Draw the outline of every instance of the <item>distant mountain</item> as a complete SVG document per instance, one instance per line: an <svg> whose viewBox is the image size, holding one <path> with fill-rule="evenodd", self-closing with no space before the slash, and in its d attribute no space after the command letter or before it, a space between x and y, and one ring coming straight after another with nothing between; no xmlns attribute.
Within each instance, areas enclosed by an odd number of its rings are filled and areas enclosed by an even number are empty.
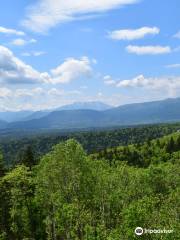
<svg viewBox="0 0 180 240"><path fill-rule="evenodd" d="M90 110L63 110L59 111L55 111L44 117L39 119L35 119L28 121L15 122L13 123L8 124L8 128L25 129L45 129L49 128L52 129L59 128L61 129L84 128L101 126L101 120L104 114L100 111Z"/></svg>
<svg viewBox="0 0 180 240"><path fill-rule="evenodd" d="M102 111L112 108L112 106L106 104L101 102L95 101L91 101L93 102L76 102L72 104L67 105L57 108L56 111L65 110L91 110Z"/></svg>
<svg viewBox="0 0 180 240"><path fill-rule="evenodd" d="M0 129L5 128L7 126L7 122L0 120Z"/></svg>
<svg viewBox="0 0 180 240"><path fill-rule="evenodd" d="M97 102L93 101L95 102L79 102L67 105L65 105L56 109L49 110L35 111L25 111L9 112L11 111L4 112L0 112L0 120L6 121L8 122L27 121L35 119L39 119L46 116L51 112L53 111L68 110L78 110L82 109L87 110L94 110L101 111L106 110L112 108L110 105L105 104L101 102Z"/></svg>
<svg viewBox="0 0 180 240"><path fill-rule="evenodd" d="M23 121L27 121L35 119L39 119L48 115L51 111L46 110L48 111L45 110L43 111L37 111L32 113L24 118Z"/></svg>
<svg viewBox="0 0 180 240"><path fill-rule="evenodd" d="M106 111L107 119L105 120L109 121L113 120L113 124L122 125L137 124L156 123L171 122L180 121L180 98L171 98L173 99L169 99L158 101L148 102L142 103L138 103L125 105L112 109Z"/></svg>
<svg viewBox="0 0 180 240"><path fill-rule="evenodd" d="M9 122L20 121L22 120L33 113L33 111L21 111L13 112L7 111L5 112L0 112L0 120L6 121Z"/></svg>
<svg viewBox="0 0 180 240"><path fill-rule="evenodd" d="M130 104L102 111L83 109L85 110L61 110L52 112L45 116L39 119L35 119L28 121L19 122L13 123L8 124L7 128L14 129L75 129L80 128L103 127L120 126L140 124L160 123L167 122L171 122L180 121L180 97L175 99L167 99L162 101L158 101L143 103Z"/></svg>

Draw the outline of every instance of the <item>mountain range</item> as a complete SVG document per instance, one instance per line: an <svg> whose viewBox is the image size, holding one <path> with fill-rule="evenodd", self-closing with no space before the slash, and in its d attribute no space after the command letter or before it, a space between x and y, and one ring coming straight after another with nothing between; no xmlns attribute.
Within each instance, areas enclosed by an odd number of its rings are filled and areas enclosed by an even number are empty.
<svg viewBox="0 0 180 240"><path fill-rule="evenodd" d="M8 123L2 120L0 120L0 129L1 129L6 127Z"/></svg>
<svg viewBox="0 0 180 240"><path fill-rule="evenodd" d="M32 111L14 111L16 112L10 111L6 111L4 112L0 112L0 120L8 122L20 121L24 119L28 116L32 114L34 112Z"/></svg>
<svg viewBox="0 0 180 240"><path fill-rule="evenodd" d="M69 110L79 110L86 109L101 111L106 110L112 108L112 106L106 104L101 102L97 102L96 101L92 102L75 102L75 103L59 107L59 108L49 110L35 111L14 111L16 112L10 111L0 112L0 120L8 122L8 123L13 122L22 121L26 121L30 120L37 119L47 116L50 113L54 111Z"/></svg>
<svg viewBox="0 0 180 240"><path fill-rule="evenodd" d="M104 127L123 126L141 124L162 123L169 122L173 122L180 121L180 98L173 98L159 101L140 103L129 104L117 107L111 107L105 104L97 102L85 103L77 103L59 108L52 111L46 111L34 112L30 114L20 121L5 123L4 121L0 122L0 128L15 129L76 129Z"/></svg>

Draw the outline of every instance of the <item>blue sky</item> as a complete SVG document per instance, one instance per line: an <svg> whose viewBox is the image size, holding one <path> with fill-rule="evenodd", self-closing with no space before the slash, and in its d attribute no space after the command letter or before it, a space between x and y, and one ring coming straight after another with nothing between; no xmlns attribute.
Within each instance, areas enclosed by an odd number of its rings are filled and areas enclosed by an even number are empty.
<svg viewBox="0 0 180 240"><path fill-rule="evenodd" d="M113 105L120 105L128 103L148 101L180 96L180 17L179 13L180 5L180 0L138 0L100 0L96 1L90 0L35 0L26 1L18 0L13 3L9 0L1 2L0 15L0 110L12 110L31 109L36 110L56 107L77 101L101 101Z"/></svg>

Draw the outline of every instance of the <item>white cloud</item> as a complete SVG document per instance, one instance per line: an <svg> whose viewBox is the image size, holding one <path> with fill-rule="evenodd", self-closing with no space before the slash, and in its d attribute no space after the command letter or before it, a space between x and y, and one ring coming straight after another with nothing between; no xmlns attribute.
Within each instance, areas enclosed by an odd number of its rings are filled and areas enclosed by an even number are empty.
<svg viewBox="0 0 180 240"><path fill-rule="evenodd" d="M25 52L21 54L22 56L26 57L35 56L33 57L38 57L46 54L46 52L42 51L33 51L31 52Z"/></svg>
<svg viewBox="0 0 180 240"><path fill-rule="evenodd" d="M112 85L115 85L116 83L116 81L112 79L113 78L109 75L105 75L107 76L104 76L104 79L103 77L105 85L110 85L108 86Z"/></svg>
<svg viewBox="0 0 180 240"><path fill-rule="evenodd" d="M68 83L74 79L76 79L82 77L88 77L91 75L92 71L92 69L90 65L91 62L90 61L87 57L82 57L80 60L73 58L66 59L64 63L60 65L56 68L52 70L51 69L52 77L52 83L56 84L57 83Z"/></svg>
<svg viewBox="0 0 180 240"><path fill-rule="evenodd" d="M143 38L147 35L154 35L159 34L160 30L159 28L155 27L141 27L143 28L135 29L126 29L113 31L109 33L109 38L116 40L134 40Z"/></svg>
<svg viewBox="0 0 180 240"><path fill-rule="evenodd" d="M136 89L136 91L136 92L140 91L141 88L143 91L147 91L151 96L153 96L155 92L156 97L156 99L158 94L166 98L169 97L179 96L180 92L180 76L160 77L143 77L145 76L141 74L131 79L121 80L114 80L115 83L111 84L117 88L124 88L124 89L128 88L129 90L132 89ZM137 90L138 89L139 89L138 91Z"/></svg>
<svg viewBox="0 0 180 240"><path fill-rule="evenodd" d="M18 31L14 29L7 28L0 26L0 33L1 33L8 35L12 35L23 36L26 34L24 32L20 31Z"/></svg>
<svg viewBox="0 0 180 240"><path fill-rule="evenodd" d="M49 89L47 93L49 94L47 95L59 96L64 95L64 90L60 90L56 88L53 88Z"/></svg>
<svg viewBox="0 0 180 240"><path fill-rule="evenodd" d="M171 64L169 65L164 66L167 68L180 68L180 64Z"/></svg>
<svg viewBox="0 0 180 240"><path fill-rule="evenodd" d="M45 53L47 52L41 51L34 51L36 52L32 52L33 56L37 57L40 56L47 54Z"/></svg>
<svg viewBox="0 0 180 240"><path fill-rule="evenodd" d="M168 46L140 46L130 45L126 47L126 49L129 53L133 53L139 55L153 55L164 54L171 53L172 51L172 49Z"/></svg>
<svg viewBox="0 0 180 240"><path fill-rule="evenodd" d="M144 78L144 76L142 75L140 75L130 80L123 80L118 82L116 86L119 87L125 87L123 88L130 87L146 87L150 85L148 84L151 84L149 80L149 79Z"/></svg>
<svg viewBox="0 0 180 240"><path fill-rule="evenodd" d="M5 111L32 110L37 111L39 110L56 108L66 104L70 104L70 103L74 102L74 98L79 99L79 101L85 101L87 95L83 100L83 96L81 92L76 90L65 91L64 89L55 88L51 88L51 86L43 86L43 88L39 87L33 88L20 88L16 89L12 88L0 88L0 111Z"/></svg>
<svg viewBox="0 0 180 240"><path fill-rule="evenodd" d="M176 33L173 37L180 39L180 31Z"/></svg>
<svg viewBox="0 0 180 240"><path fill-rule="evenodd" d="M37 88L29 89L16 89L14 92L14 97L31 97L38 96L44 94L45 94L45 92L42 88L38 87Z"/></svg>
<svg viewBox="0 0 180 240"><path fill-rule="evenodd" d="M4 98L9 97L12 95L12 91L10 89L6 88L0 88L0 98Z"/></svg>
<svg viewBox="0 0 180 240"><path fill-rule="evenodd" d="M68 83L74 80L82 77L87 78L91 76L92 70L91 63L94 63L87 57L83 57L79 59L71 58L66 59L61 65L54 69L50 70L50 73L46 72L39 72L16 57L14 55L9 49L3 46L0 46L0 83L13 84L28 84L47 83L51 84Z"/></svg>
<svg viewBox="0 0 180 240"><path fill-rule="evenodd" d="M179 76L163 77L151 77L147 78L142 75L141 75L129 80L124 80L117 82L116 87L123 88L140 88L153 91L159 91L160 93L164 92L166 97L173 97L177 95L177 93L180 93L180 78Z"/></svg>
<svg viewBox="0 0 180 240"><path fill-rule="evenodd" d="M22 24L33 31L38 32L45 32L60 23L61 23L78 19L81 19L85 17L89 17L90 14L98 13L110 10L119 7L130 4L136 3L140 0L96 0L98 1L90 0L39 0L36 4L32 5L28 8L27 13L26 19L22 23Z"/></svg>
<svg viewBox="0 0 180 240"><path fill-rule="evenodd" d="M4 83L15 84L20 83L18 84L23 84L43 82L49 82L50 80L48 73L41 73L32 68L31 66L26 64L19 59L15 57L13 53L7 48L3 46L0 46L0 83Z"/></svg>
<svg viewBox="0 0 180 240"><path fill-rule="evenodd" d="M27 40L20 38L17 39L14 39L11 43L12 45L19 46L23 46L28 44L35 43L38 41L34 39Z"/></svg>
<svg viewBox="0 0 180 240"><path fill-rule="evenodd" d="M52 88L48 90L47 93L48 95L53 96L66 96L73 95L77 95L81 94L81 92L77 90L65 91L62 89Z"/></svg>

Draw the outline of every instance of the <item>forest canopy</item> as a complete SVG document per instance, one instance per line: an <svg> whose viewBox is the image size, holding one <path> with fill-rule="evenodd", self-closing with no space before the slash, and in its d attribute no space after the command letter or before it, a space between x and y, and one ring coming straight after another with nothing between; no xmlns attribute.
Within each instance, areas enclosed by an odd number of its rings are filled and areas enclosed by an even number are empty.
<svg viewBox="0 0 180 240"><path fill-rule="evenodd" d="M180 236L178 231L180 227L179 210L179 197L180 181L179 174L180 134L176 133L169 136L139 144L136 144L123 147L108 148L104 152L88 155L77 141L72 139L60 143L54 146L50 152L41 157L40 162L30 164L30 160L32 156L29 151L28 158L11 169L6 169L1 156L0 168L0 240L6 240L13 239L17 240L28 239L43 240L47 239L58 240L74 240L78 239L87 240L120 240L138 239L133 230L138 226L149 229L163 229L174 230L170 234L143 234L140 239L170 239L179 239Z"/></svg>

